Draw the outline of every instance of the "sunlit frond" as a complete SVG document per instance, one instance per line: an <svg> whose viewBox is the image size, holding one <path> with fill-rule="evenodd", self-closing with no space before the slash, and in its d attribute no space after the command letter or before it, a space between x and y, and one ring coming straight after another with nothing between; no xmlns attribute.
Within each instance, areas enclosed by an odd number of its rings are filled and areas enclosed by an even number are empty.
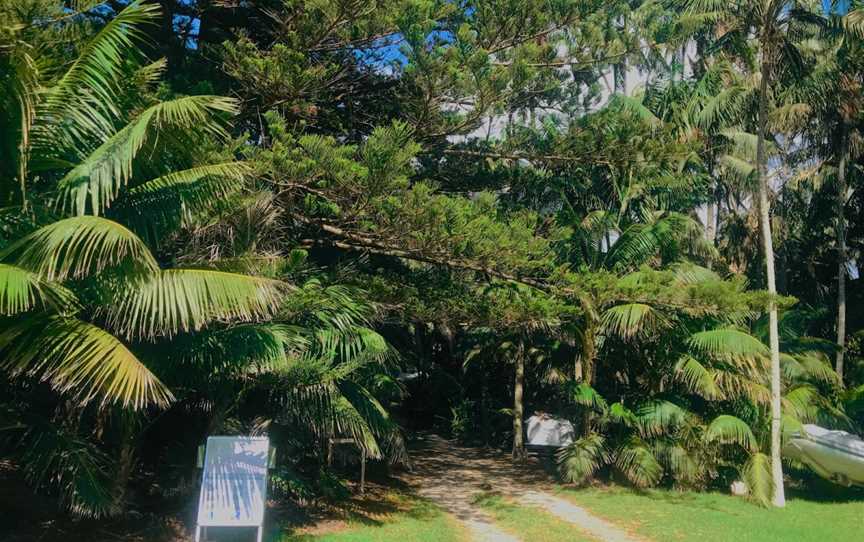
<svg viewBox="0 0 864 542"><path fill-rule="evenodd" d="M83 405L97 400L103 404L118 404L127 408L140 409L150 405L164 406L173 399L172 394L126 346L109 333L91 324L72 318L36 315L30 318L18 320L0 333L0 366L14 376L32 376L47 382L57 390L75 398Z"/></svg>
<svg viewBox="0 0 864 542"><path fill-rule="evenodd" d="M574 402L579 405L588 408L601 412L607 410L607 402L594 388L583 382L581 382L571 387L571 397Z"/></svg>
<svg viewBox="0 0 864 542"><path fill-rule="evenodd" d="M120 224L100 217L80 216L57 221L47 225L27 235L0 252L0 259L32 271L49 280L63 280L67 278L77 278L100 272L109 267L117 266L128 261L144 271L155 271L158 265L144 242L132 232Z"/></svg>
<svg viewBox="0 0 864 542"><path fill-rule="evenodd" d="M156 21L159 11L159 5L137 1L131 3L113 18L88 42L69 68L58 81L47 90L42 106L38 112L37 145L45 148L46 152L51 153L50 147L57 142L56 130L61 129L68 131L68 143L76 145L94 138L101 140L109 137L113 132L114 122L121 117L117 102L117 95L124 63L130 58L138 54L138 49L144 37L145 25Z"/></svg>
<svg viewBox="0 0 864 542"><path fill-rule="evenodd" d="M705 441L711 443L718 442L722 444L736 444L749 451L754 451L758 449L758 442L749 425L741 419L731 415L719 415L709 425L704 435Z"/></svg>
<svg viewBox="0 0 864 542"><path fill-rule="evenodd" d="M650 305L639 303L630 303L611 307L603 314L602 327L605 333L618 336L626 340L641 335L649 334L670 326L667 319Z"/></svg>
<svg viewBox="0 0 864 542"><path fill-rule="evenodd" d="M738 358L751 358L769 355L768 348L760 341L748 333L732 328L721 328L694 333L688 340L689 346L696 351L712 356Z"/></svg>
<svg viewBox="0 0 864 542"><path fill-rule="evenodd" d="M59 313L74 308L76 301L73 293L60 285L43 279L37 274L18 267L0 263L0 316L7 316L29 311L35 308L50 308Z"/></svg>
<svg viewBox="0 0 864 542"><path fill-rule="evenodd" d="M676 377L686 385L688 390L701 396L707 399L714 400L723 398L724 394L717 385L714 372L705 366L693 357L685 354L676 364Z"/></svg>
<svg viewBox="0 0 864 542"><path fill-rule="evenodd" d="M89 212L97 215L103 213L117 197L122 187L126 186L133 174L133 162L146 141L164 130L176 128L203 129L222 137L225 133L215 118L218 113L236 113L236 100L215 96L188 96L156 104L144 110L127 125L111 136L87 157L64 176L59 182L64 207L79 215Z"/></svg>
<svg viewBox="0 0 864 542"><path fill-rule="evenodd" d="M171 336L181 332L199 330L215 320L250 322L269 318L277 312L291 287L286 283L272 279L201 269L171 269L149 274L126 284L112 299L106 315L109 327L128 337L152 338L159 335Z"/></svg>

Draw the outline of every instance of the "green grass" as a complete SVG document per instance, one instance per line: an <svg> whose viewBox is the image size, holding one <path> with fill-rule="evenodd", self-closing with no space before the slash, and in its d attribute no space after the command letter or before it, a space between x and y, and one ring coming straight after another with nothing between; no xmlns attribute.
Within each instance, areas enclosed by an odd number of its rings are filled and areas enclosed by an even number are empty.
<svg viewBox="0 0 864 542"><path fill-rule="evenodd" d="M393 492L386 495L371 513L362 510L352 511L346 519L347 526L334 532L323 534L283 534L273 540L281 542L464 542L468 539L457 521L435 505L419 498Z"/></svg>
<svg viewBox="0 0 864 542"><path fill-rule="evenodd" d="M594 542L593 538L583 533L571 524L559 519L548 513L535 508L516 505L495 494L483 494L475 502L492 516L498 526L524 540L534 542Z"/></svg>
<svg viewBox="0 0 864 542"><path fill-rule="evenodd" d="M766 542L839 542L864 540L864 496L846 497L845 501L823 502L790 498L785 509L771 509L761 508L740 498L716 493L681 492L656 490L640 493L620 488L591 489L561 489L559 494L625 529L658 542L737 542L741 541Z"/></svg>

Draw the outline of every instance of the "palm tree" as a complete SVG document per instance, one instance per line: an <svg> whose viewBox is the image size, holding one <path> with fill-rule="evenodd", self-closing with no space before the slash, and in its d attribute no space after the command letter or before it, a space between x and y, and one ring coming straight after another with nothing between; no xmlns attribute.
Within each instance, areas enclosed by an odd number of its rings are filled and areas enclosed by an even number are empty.
<svg viewBox="0 0 864 542"><path fill-rule="evenodd" d="M734 465L738 475L745 480L754 499L766 505L772 498L770 459L764 452L770 430L752 410L770 409L769 349L746 327L764 307L764 293L748 292L741 281L724 281L707 269L683 265L668 271L641 270L620 278L622 292L630 292L603 314L607 350L619 345L616 354L639 353L611 370L640 375L624 392L612 387L622 398L615 401L583 383L573 391L576 402L594 413L594 425L603 431L593 431L560 452L558 459L563 478L581 484L603 467L615 468L637 487L656 485L666 474L679 486L706 487L724 465ZM785 342L783 356L785 431L792 432L802 424L837 416L826 397L837 388L838 380L825 355L814 351L813 339ZM785 327L785 335L796 336L801 330ZM741 458L730 464L725 461L730 457ZM645 364L634 371L634 365Z"/></svg>
<svg viewBox="0 0 864 542"><path fill-rule="evenodd" d="M2 178L17 180L5 198L15 206L1 218L12 239L0 241L0 368L6 372L15 397L27 402L26 388L48 384L62 406L45 418L14 406L14 399L3 405L12 418L5 432L18 437L3 441L18 451L33 484L58 487L66 506L79 515L115 513L122 505L135 454L135 436L149 412L205 394L210 385L234 392L215 397L210 426L215 430L255 382L271 384L267 391L282 419L306 425L327 435L350 433L370 457L403 457L400 432L367 387L389 350L381 337L368 329L368 309L358 309L353 296L334 288L321 289L307 279L300 289L286 281L286 270L302 258L293 255L276 266L263 266L254 246L233 242L235 261L193 257L188 267L166 267L173 260L186 260L172 247L202 219L252 205L241 191L251 187L249 165L208 151L206 145L226 140L225 118L236 111L236 101L216 96L189 96L157 101L149 90L162 72L165 63L136 64L142 28L159 16L155 6L133 2L80 47L79 54L68 61L27 42L81 17L76 12L51 12L35 26L31 20L12 25L5 62L16 67L13 78L1 81L12 91L4 96L1 131L16 141L13 166ZM122 436L115 466L95 441L78 436L80 425L93 418L99 432L116 428ZM318 397L319 408L305 414L302 398ZM40 71L35 68L54 64L54 70ZM303 301L315 300L312 311ZM257 275L236 273L254 269Z"/></svg>
<svg viewBox="0 0 864 542"><path fill-rule="evenodd" d="M707 14L712 25L718 29L717 45L730 51L732 55L741 54L744 62L758 78L757 104L755 114L756 148L755 167L756 191L755 198L759 214L759 221L765 262L768 291L773 295L777 294L773 243L770 216L769 185L765 145L768 137L770 97L776 77L801 69L803 62L794 40L800 31L807 29L818 17L809 4L785 0L750 0L732 4L715 2L710 0L693 0L683 3L688 14ZM785 506L782 466L780 457L781 439L781 388L778 319L776 304L772 301L769 313L769 344L771 355L772 393L772 439L771 454L774 490L774 506Z"/></svg>
<svg viewBox="0 0 864 542"><path fill-rule="evenodd" d="M860 85L851 74L862 70L860 59L864 51L862 47L860 21L863 11L853 5L847 6L844 14L840 7L832 5L815 52L817 61L808 76L789 88L787 101L779 110L787 128L793 135L801 135L811 148L813 157L826 167L816 168L817 172L831 167L830 175L836 179L836 209L837 291L836 341L835 370L843 378L846 341L846 279L848 270L846 205L848 201L848 184L847 179L851 150L855 145L856 133L854 126L863 108ZM801 111L808 113L802 118Z"/></svg>

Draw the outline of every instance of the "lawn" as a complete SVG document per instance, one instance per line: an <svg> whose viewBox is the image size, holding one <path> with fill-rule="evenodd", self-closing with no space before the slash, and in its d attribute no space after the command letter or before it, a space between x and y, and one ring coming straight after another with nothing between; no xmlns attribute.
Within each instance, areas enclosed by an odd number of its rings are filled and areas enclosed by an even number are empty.
<svg viewBox="0 0 864 542"><path fill-rule="evenodd" d="M486 494L480 496L475 502L493 517L496 524L523 540L534 542L595 542L595 539L581 532L571 524L563 521L546 512L540 510L536 508L517 505L495 494Z"/></svg>
<svg viewBox="0 0 864 542"><path fill-rule="evenodd" d="M806 500L794 494L789 500L785 509L767 509L758 507L740 498L716 493L679 492L654 490L639 493L621 488L561 489L558 495L568 498L598 515L632 532L655 541L706 542L746 541L761 542L787 541L804 542L839 542L864 540L864 493L850 492L836 500Z"/></svg>
<svg viewBox="0 0 864 542"><path fill-rule="evenodd" d="M434 504L420 498L395 492L389 492L381 497L374 510L366 509L355 510L349 513L344 524L330 532L322 533L287 533L273 538L274 542L441 542L466 542L467 538L462 528L457 521Z"/></svg>

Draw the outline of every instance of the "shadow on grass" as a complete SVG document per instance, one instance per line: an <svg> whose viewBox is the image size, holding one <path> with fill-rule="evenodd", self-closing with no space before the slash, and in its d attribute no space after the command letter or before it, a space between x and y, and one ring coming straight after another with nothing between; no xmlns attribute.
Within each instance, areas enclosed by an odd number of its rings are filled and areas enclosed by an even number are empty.
<svg viewBox="0 0 864 542"><path fill-rule="evenodd" d="M835 484L823 479L813 476L808 476L803 483L787 488L786 495L788 499L792 499L820 503L830 503L834 504L845 503L864 502L864 488L858 487L847 487Z"/></svg>

